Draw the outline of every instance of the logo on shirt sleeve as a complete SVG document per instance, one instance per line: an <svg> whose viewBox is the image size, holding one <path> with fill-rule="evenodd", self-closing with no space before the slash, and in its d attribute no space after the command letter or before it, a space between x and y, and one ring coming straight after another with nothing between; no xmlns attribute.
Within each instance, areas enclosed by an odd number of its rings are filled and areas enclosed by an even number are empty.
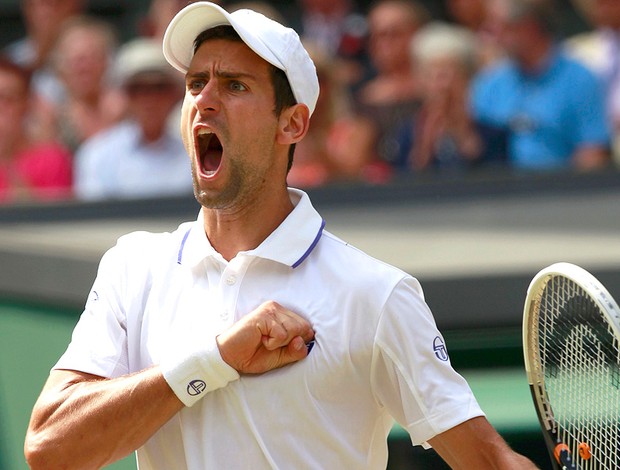
<svg viewBox="0 0 620 470"><path fill-rule="evenodd" d="M433 342L433 349L436 357L440 360L444 362L448 361L449 358L445 344L443 340L440 336L436 336Z"/></svg>

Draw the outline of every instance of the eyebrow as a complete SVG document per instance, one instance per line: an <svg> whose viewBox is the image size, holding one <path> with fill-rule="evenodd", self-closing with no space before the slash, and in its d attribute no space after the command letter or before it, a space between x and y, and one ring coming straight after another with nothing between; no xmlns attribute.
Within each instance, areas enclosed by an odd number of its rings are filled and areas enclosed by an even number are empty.
<svg viewBox="0 0 620 470"><path fill-rule="evenodd" d="M253 80L258 80L255 74L240 72L216 71L214 75L218 78L231 79L238 79L243 78ZM188 71L185 76L185 80L192 79L206 79L210 78L211 74L207 72L194 72Z"/></svg>

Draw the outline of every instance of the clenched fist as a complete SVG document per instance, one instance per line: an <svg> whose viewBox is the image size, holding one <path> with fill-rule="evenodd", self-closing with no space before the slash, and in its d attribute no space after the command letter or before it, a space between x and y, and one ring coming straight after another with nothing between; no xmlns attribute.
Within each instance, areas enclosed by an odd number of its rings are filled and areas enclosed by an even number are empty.
<svg viewBox="0 0 620 470"><path fill-rule="evenodd" d="M286 309L274 301L269 301L264 303L237 322L217 337L217 344L223 360L240 373L257 374L278 368L306 357L308 353L306 344L314 338L314 332L309 322L300 316Z"/></svg>

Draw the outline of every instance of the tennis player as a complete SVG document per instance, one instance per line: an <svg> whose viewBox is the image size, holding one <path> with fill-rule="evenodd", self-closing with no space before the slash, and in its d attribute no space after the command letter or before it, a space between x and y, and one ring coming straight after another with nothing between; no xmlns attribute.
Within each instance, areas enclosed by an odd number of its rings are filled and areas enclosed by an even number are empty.
<svg viewBox="0 0 620 470"><path fill-rule="evenodd" d="M528 460L512 451L487 421L464 379L452 369L444 344L417 281L408 274L364 254L324 230L324 222L304 192L287 187L286 178L295 146L305 135L320 90L314 66L295 32L251 10L228 12L209 2L197 2L186 7L173 19L163 40L167 60L186 75L186 86L181 133L192 164L195 195L202 207L196 221L181 224L172 234L135 233L124 236L103 257L90 295L67 350L56 364L34 408L25 443L25 453L31 468L99 468L136 451L139 469L379 469L387 466L387 437L395 419L409 432L413 445L433 446L454 469L534 468Z"/></svg>

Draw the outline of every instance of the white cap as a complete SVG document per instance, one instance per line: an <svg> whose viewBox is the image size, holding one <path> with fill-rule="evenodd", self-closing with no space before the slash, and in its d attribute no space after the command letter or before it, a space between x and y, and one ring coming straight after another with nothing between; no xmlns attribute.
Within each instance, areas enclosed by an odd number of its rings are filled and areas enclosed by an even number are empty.
<svg viewBox="0 0 620 470"><path fill-rule="evenodd" d="M266 61L285 72L294 95L298 103L305 104L313 113L319 94L319 85L315 67L313 62L304 48L297 33L293 30L252 10L244 9L229 13L217 5L210 2L195 2L182 9L172 20L167 29L163 41L163 52L168 62L179 71L187 72L193 55L194 41L201 32L219 25L231 25L249 48Z"/></svg>
<svg viewBox="0 0 620 470"><path fill-rule="evenodd" d="M137 76L146 73L167 76L170 81L176 81L176 74L170 67L162 53L161 48L156 41L146 38L137 38L123 45L118 53L114 69L114 76L121 85L125 85Z"/></svg>

